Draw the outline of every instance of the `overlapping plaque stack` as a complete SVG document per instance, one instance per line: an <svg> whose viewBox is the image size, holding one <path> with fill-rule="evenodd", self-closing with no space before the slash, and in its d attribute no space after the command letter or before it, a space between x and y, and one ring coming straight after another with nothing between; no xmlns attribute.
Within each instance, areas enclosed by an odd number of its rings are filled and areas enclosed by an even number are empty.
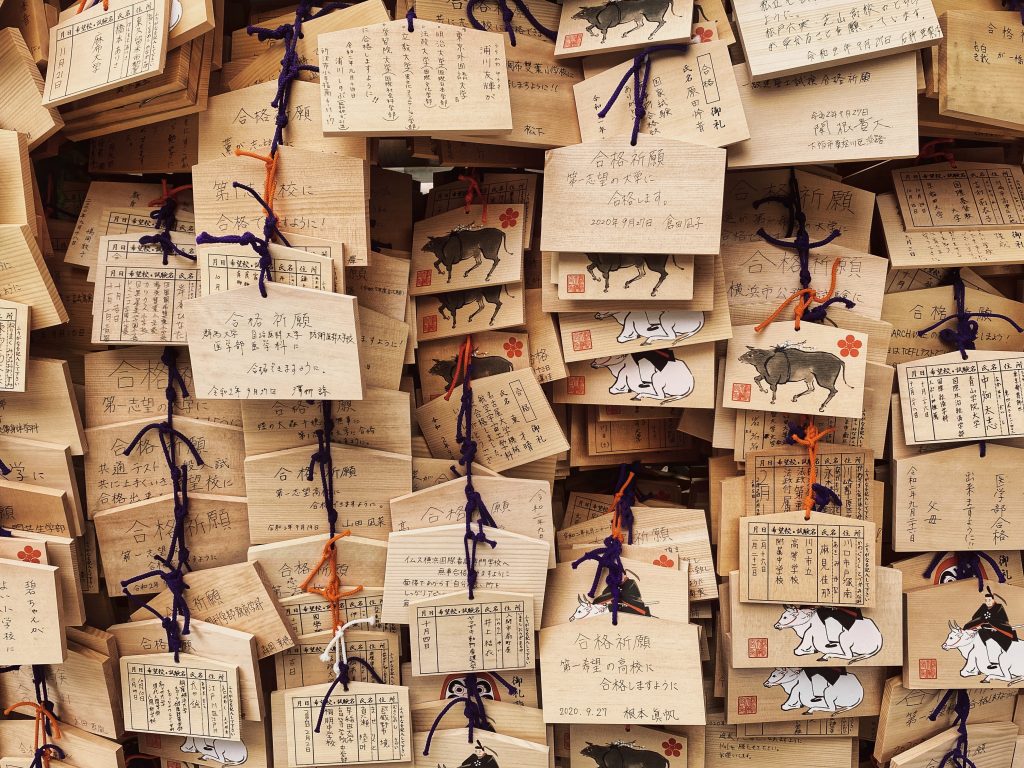
<svg viewBox="0 0 1024 768"><path fill-rule="evenodd" d="M486 768L727 768L752 763L909 768L1013 768L1024 760L1018 692L1024 684L1024 152L1024 14L996 3L695 0L228 2L221 0L8 0L0 5L0 594L0 768L399 765Z"/></svg>

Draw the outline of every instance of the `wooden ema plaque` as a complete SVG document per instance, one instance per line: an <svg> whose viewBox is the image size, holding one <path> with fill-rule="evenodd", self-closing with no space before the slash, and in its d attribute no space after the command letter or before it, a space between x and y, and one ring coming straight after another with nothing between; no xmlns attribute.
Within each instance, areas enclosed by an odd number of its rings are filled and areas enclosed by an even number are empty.
<svg viewBox="0 0 1024 768"><path fill-rule="evenodd" d="M364 392L362 376L354 373L361 368L356 299L347 296L274 283L267 283L267 300L262 297L256 284L190 300L185 303L185 323L190 341L189 350L198 397L212 399L249 399L274 400L282 398L362 399Z"/></svg>
<svg viewBox="0 0 1024 768"><path fill-rule="evenodd" d="M958 351L897 365L904 436L906 445L1014 438L1024 436L1024 404L1020 400L1021 374L1024 369L1024 352L970 351L965 361Z"/></svg>
<svg viewBox="0 0 1024 768"><path fill-rule="evenodd" d="M50 29L49 54L43 98L43 105L53 107L148 78L163 71L166 59L171 0L110 0L108 7L98 4L78 14L63 19Z"/></svg>
<svg viewBox="0 0 1024 768"><path fill-rule="evenodd" d="M241 724L237 667L189 654L181 654L177 663L172 653L120 657L121 688L126 728L135 732L237 740L240 734Z"/></svg>
<svg viewBox="0 0 1024 768"><path fill-rule="evenodd" d="M464 547L465 526L460 523L405 532L392 532L389 537L381 619L386 622L406 624L411 620L409 606L414 602L464 589L466 584L466 567ZM499 591L530 595L533 599L534 623L540 623L547 575L550 544L500 529L485 528L488 538L498 544L493 548L482 543L477 549L478 590Z"/></svg>
<svg viewBox="0 0 1024 768"><path fill-rule="evenodd" d="M28 363L30 320L30 306L16 302L0 300L0 391L24 392L26 387L26 374Z"/></svg>
<svg viewBox="0 0 1024 768"><path fill-rule="evenodd" d="M377 25L322 34L318 41L320 63L321 103L324 135L422 136L456 134L484 134L511 130L512 122L503 35L415 19L411 24L404 19ZM407 67L418 74L411 77L394 75ZM369 50L378 51L380 55L367 55ZM444 76L450 71L459 75Z"/></svg>
<svg viewBox="0 0 1024 768"><path fill-rule="evenodd" d="M1011 765L1016 746L1021 742L1018 733L1019 726L1013 722L989 723L971 723L966 726L967 754L977 768L998 768L1002 766ZM891 768L926 768L943 759L951 750L955 749L961 734L960 728L952 727L922 743L894 756L890 762Z"/></svg>
<svg viewBox="0 0 1024 768"><path fill-rule="evenodd" d="M479 590L470 601L465 591L409 603L409 616L413 675L425 675L476 672L500 672L531 667L536 659L533 597L529 595Z"/></svg>
<svg viewBox="0 0 1024 768"><path fill-rule="evenodd" d="M841 715L848 717L872 716L878 713L887 669L880 667L862 667L855 665L848 667L815 668L781 667L762 669L741 669L727 668L727 720L734 724L792 721L796 716L803 720L832 720Z"/></svg>
<svg viewBox="0 0 1024 768"><path fill-rule="evenodd" d="M580 623L565 623L540 630L539 651L545 722L600 724L631 723L656 726L705 724L705 715L698 644L698 627L649 617L629 616L620 613L618 626L612 626L610 615Z"/></svg>
<svg viewBox="0 0 1024 768"><path fill-rule="evenodd" d="M1024 644L1018 637L1018 619L1024 612L1024 588L986 580L980 593L976 579L972 578L936 586L913 590L906 594L906 637L907 651L902 675L908 686L917 689L960 688L1021 687L1024 683L1024 668L1021 661Z"/></svg>
<svg viewBox="0 0 1024 768"><path fill-rule="evenodd" d="M738 0L733 7L752 81L757 81L871 59L928 47L941 39L942 35L932 0L915 0L897 9L880 6L864 7L848 0L817 2L791 2L763 5L755 0Z"/></svg>
<svg viewBox="0 0 1024 768"><path fill-rule="evenodd" d="M1012 230L1024 227L1024 173L1019 166L977 163L956 163L956 168L946 162L920 167L893 170L893 180L903 219L905 231L954 230Z"/></svg>
<svg viewBox="0 0 1024 768"><path fill-rule="evenodd" d="M875 539L876 527L873 523L813 512L809 521L799 512L740 518L740 601L854 607L871 607L875 605Z"/></svg>
<svg viewBox="0 0 1024 768"><path fill-rule="evenodd" d="M426 768L447 768L451 766L487 766L494 768L499 765L509 765L518 768L547 768L550 764L549 747L522 739L491 732L475 730L471 740L465 728L447 728L435 731L430 741L429 755L424 756L427 733L417 732L415 736L415 766Z"/></svg>
<svg viewBox="0 0 1024 768"><path fill-rule="evenodd" d="M6 664L62 664L67 656L67 642L64 630L61 585L57 575L58 567L40 563L39 548L26 543L18 555L18 560L0 559L0 603L3 607L2 616L3 632L0 636L0 654Z"/></svg>
<svg viewBox="0 0 1024 768"><path fill-rule="evenodd" d="M559 253L557 257L557 278L559 298L574 300L646 300L648 296L653 304L657 303L659 296L673 300L693 299L694 257L685 255L640 254L633 256L626 254L613 254ZM623 327L623 335L627 335L627 330ZM653 321L647 325L657 324Z"/></svg>
<svg viewBox="0 0 1024 768"><path fill-rule="evenodd" d="M642 237L646 249L668 254L716 254L720 251L725 150L641 134L633 147L628 138L609 138L552 150L546 154L542 211L541 248L552 251L610 253L634 253Z"/></svg>
<svg viewBox="0 0 1024 768"><path fill-rule="evenodd" d="M897 459L893 470L893 549L899 552L930 552L947 550L989 548L995 549L1024 548L1024 532L1016 530L1024 525L1024 480L1019 471L1024 453L1018 448L996 443L987 447L985 456L980 458L977 446L971 445Z"/></svg>
<svg viewBox="0 0 1024 768"><path fill-rule="evenodd" d="M693 0L661 0L653 5L621 8L612 2L589 5L583 0L572 0L562 4L555 47L555 58L566 58L643 48L647 46L668 43L689 43L691 36L691 24L694 6Z"/></svg>
<svg viewBox="0 0 1024 768"><path fill-rule="evenodd" d="M324 631L298 637L295 647L274 656L278 690L288 689L333 682L337 676L333 669L334 653L329 653L330 661L324 661L322 657L335 635L335 631ZM367 662L387 685L399 685L401 648L400 635L396 632L383 631L375 629L348 629L343 636L348 657L356 656ZM358 664L349 664L350 680L371 683L375 681L366 668Z"/></svg>
<svg viewBox="0 0 1024 768"><path fill-rule="evenodd" d="M878 595L874 609L838 606L775 605L740 602L739 572L732 572L729 577L730 630L726 637L731 639L730 660L733 668L758 668L798 664L802 667L871 666L899 666L903 660L902 591L902 575L897 569L877 568Z"/></svg>
<svg viewBox="0 0 1024 768"><path fill-rule="evenodd" d="M866 334L804 322L797 332L785 312L778 320L759 332L752 326L736 326L728 345L722 406L728 408L766 410L783 410L794 413L858 418L862 416L868 340Z"/></svg>
<svg viewBox="0 0 1024 768"><path fill-rule="evenodd" d="M364 764L408 763L413 756L411 714L408 687L352 682L345 692L340 685L335 688L327 702L325 716L319 733L313 731L329 685L323 684L286 690L283 697L287 742L286 764L291 768L305 768L313 766L338 766Z"/></svg>

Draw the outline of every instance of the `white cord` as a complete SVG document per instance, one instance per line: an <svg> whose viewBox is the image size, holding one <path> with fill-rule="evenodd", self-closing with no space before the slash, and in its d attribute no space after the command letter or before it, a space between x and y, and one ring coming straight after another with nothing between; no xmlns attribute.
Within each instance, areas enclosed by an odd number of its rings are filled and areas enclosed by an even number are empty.
<svg viewBox="0 0 1024 768"><path fill-rule="evenodd" d="M362 624L374 625L376 617L370 616L365 618L352 620L338 628L333 638L320 656L321 661L326 663L331 661L331 654L334 653L335 660L332 668L336 677L340 674L342 663L347 667L348 661L346 645L344 641L344 634L346 630L355 625Z"/></svg>

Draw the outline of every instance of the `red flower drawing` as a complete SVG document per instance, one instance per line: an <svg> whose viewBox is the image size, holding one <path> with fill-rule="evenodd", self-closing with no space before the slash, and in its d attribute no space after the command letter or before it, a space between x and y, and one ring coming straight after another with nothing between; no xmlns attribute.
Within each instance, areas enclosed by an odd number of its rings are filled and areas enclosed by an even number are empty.
<svg viewBox="0 0 1024 768"><path fill-rule="evenodd" d="M677 757L681 755L682 743L671 737L668 740L662 743L662 747L666 756L673 757Z"/></svg>
<svg viewBox="0 0 1024 768"><path fill-rule="evenodd" d="M17 553L19 560L30 563L39 563L42 552L28 545L25 548Z"/></svg>
<svg viewBox="0 0 1024 768"><path fill-rule="evenodd" d="M859 354L859 350L863 345L861 341L857 339L852 335L847 335L845 339L840 339L837 343L842 357L857 357Z"/></svg>
<svg viewBox="0 0 1024 768"><path fill-rule="evenodd" d="M523 343L514 337L510 337L503 345L504 349L508 358L522 357Z"/></svg>
<svg viewBox="0 0 1024 768"><path fill-rule="evenodd" d="M671 568L675 566L675 562L665 554L661 554L658 558L653 561L653 565L664 567Z"/></svg>
<svg viewBox="0 0 1024 768"><path fill-rule="evenodd" d="M713 30L698 26L693 32L693 37L698 38L695 42L705 43L710 41L714 34Z"/></svg>
<svg viewBox="0 0 1024 768"><path fill-rule="evenodd" d="M499 220L501 223L502 228L512 228L516 226L519 215L520 212L508 207L505 212L499 215Z"/></svg>

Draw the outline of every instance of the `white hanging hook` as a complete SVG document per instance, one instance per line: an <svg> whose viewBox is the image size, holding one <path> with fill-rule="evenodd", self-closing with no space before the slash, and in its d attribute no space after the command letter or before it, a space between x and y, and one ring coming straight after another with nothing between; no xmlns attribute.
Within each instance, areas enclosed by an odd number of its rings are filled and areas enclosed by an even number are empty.
<svg viewBox="0 0 1024 768"><path fill-rule="evenodd" d="M344 639L344 634L346 630L355 625L362 624L374 625L376 617L370 616L364 618L352 620L339 627L334 636L320 656L321 661L330 663L332 651L335 659L332 669L336 677L340 673L342 663L347 667L348 662L347 651Z"/></svg>

